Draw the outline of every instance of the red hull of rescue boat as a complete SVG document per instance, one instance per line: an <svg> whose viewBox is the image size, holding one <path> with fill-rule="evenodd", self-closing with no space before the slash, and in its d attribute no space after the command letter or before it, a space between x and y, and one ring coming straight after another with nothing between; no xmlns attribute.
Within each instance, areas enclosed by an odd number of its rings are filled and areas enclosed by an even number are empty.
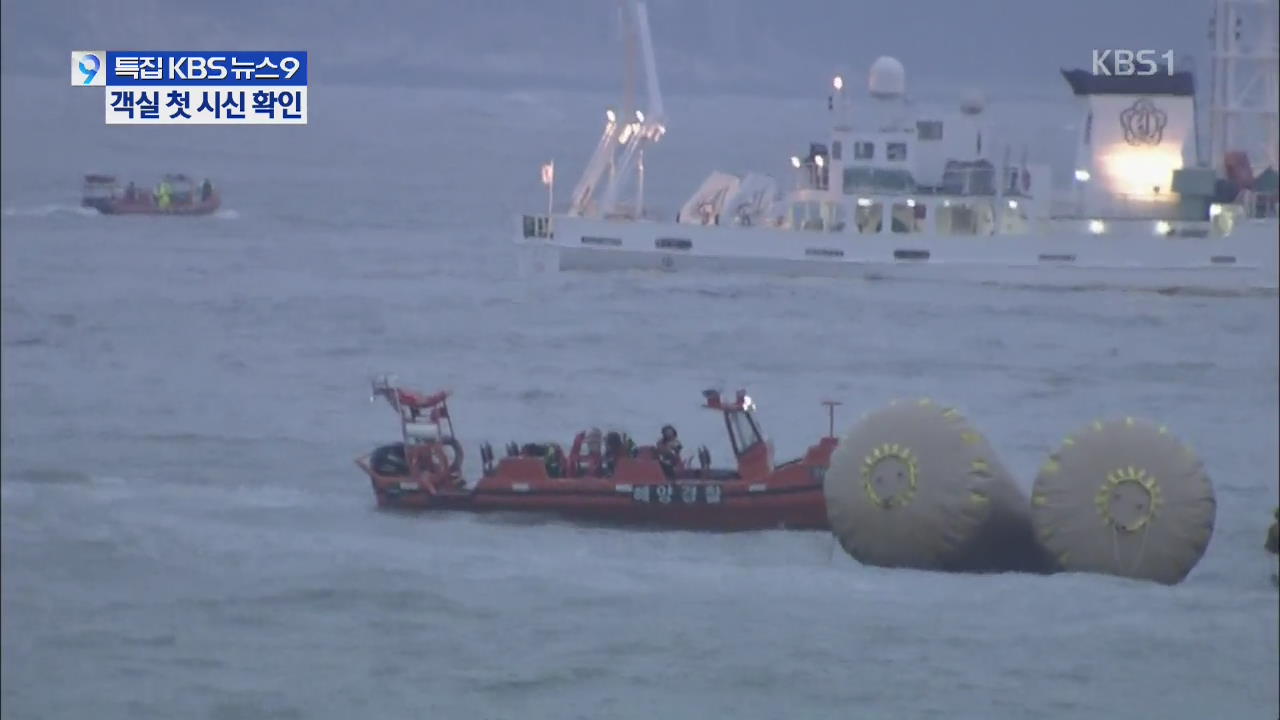
<svg viewBox="0 0 1280 720"><path fill-rule="evenodd" d="M776 529L803 530L829 530L822 484L825 466L798 463L782 467L764 481L683 479L631 482L624 477L600 478L555 478L520 480L491 476L481 480L473 489L427 491L423 484L406 476L381 476L372 471L364 457L357 463L369 476L379 507L410 510L443 510L481 512L529 512L594 523L709 531L742 531Z"/></svg>
<svg viewBox="0 0 1280 720"><path fill-rule="evenodd" d="M102 199L86 199L82 204L86 207L93 208L106 215L165 215L200 216L212 214L220 208L220 198L216 193L206 200L192 203L172 204L166 207L162 207L150 198L128 201L122 198Z"/></svg>

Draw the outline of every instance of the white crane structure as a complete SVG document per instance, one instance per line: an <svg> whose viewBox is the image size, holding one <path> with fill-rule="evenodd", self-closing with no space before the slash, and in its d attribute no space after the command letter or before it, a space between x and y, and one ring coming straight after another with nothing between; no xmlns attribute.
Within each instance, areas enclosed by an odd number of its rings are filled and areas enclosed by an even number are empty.
<svg viewBox="0 0 1280 720"><path fill-rule="evenodd" d="M1263 167L1280 168L1277 128L1280 124L1280 75L1277 68L1280 63L1280 0L1213 0L1214 13L1211 22L1212 55L1209 148L1211 166L1222 172L1226 152L1247 151L1255 171Z"/></svg>
<svg viewBox="0 0 1280 720"><path fill-rule="evenodd" d="M644 213L644 151L646 146L659 140L665 132L665 116L645 3L638 0L623 0L620 17L627 47L626 93L621 113L608 109L604 131L581 177L573 190L568 211L568 216L607 218L611 217L640 218ZM643 62L647 105L645 110L635 109L632 94L636 46ZM632 203L623 202L624 194L628 189L634 192Z"/></svg>

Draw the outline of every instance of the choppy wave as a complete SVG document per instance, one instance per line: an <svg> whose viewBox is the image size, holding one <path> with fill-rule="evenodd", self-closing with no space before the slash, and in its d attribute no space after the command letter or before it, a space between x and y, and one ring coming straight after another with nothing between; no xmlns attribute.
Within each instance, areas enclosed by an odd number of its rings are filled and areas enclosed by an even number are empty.
<svg viewBox="0 0 1280 720"><path fill-rule="evenodd" d="M571 124L560 143L509 106L537 108L543 97L493 98L488 112L456 115L455 103L385 94L377 133L337 92L324 119L305 129L200 129L183 162L219 178L234 197L255 198L241 223L194 219L74 220L80 209L27 207L5 252L3 552L5 715L95 718L261 716L296 705L295 717L651 717L655 716L826 717L836 708L874 717L1037 717L1061 708L1092 717L1276 717L1275 591L1257 562L1277 490L1275 300L1128 296L1091 286L1036 294L952 282L662 274L562 274L519 283L509 244L509 214L546 204L537 164L582 148ZM707 443L717 465L734 461L722 419L702 408L701 389L749 387L779 458L792 458L828 428L820 397L842 400L836 432L891 397L933 396L976 418L1025 485L1056 437L1095 417L1137 413L1167 423L1198 450L1220 488L1216 534L1204 561L1182 587L1156 589L1098 576L966 577L859 567L824 533L705 534L608 530L508 517L379 514L368 481L351 460L398 435L388 408L368 405L369 370L386 370L427 391L450 387L472 480L478 441L568 439L585 426L620 427L641 437L676 424L688 448ZM689 189L682 184L732 148L773 147L764 134L808 131L771 122L726 133L723 117L757 118L772 106L736 98L685 98L678 147L655 154L645 190L677 206ZM24 132L42 141L4 150L6 169L48 198L85 159L61 140L93 130L66 109ZM174 146L106 144L96 165L168 165ZM493 144L501 122L503 161L519 172L493 172ZM597 110L581 126L595 138Z"/></svg>
<svg viewBox="0 0 1280 720"><path fill-rule="evenodd" d="M1172 296L1227 298L1247 298L1275 296L1280 293L1280 288L1256 287L1232 288L1197 286L1176 286L1143 284L1139 282L1132 283L1104 282L1065 284L1025 282L1011 282L995 280L987 280L976 283L982 286L1010 290L1022 290L1049 293L1093 293L1106 292L1156 294Z"/></svg>
<svg viewBox="0 0 1280 720"><path fill-rule="evenodd" d="M3 216L13 218L42 218L60 216L103 217L97 210L76 205L51 203L37 206L24 206L8 207L3 209ZM209 216L221 220L237 220L242 218L241 214L238 210L225 208L214 212Z"/></svg>
<svg viewBox="0 0 1280 720"><path fill-rule="evenodd" d="M51 203L42 205L8 207L3 209L3 216L16 218L25 217L50 217L59 215L89 217L96 217L100 215L97 210L76 205Z"/></svg>
<svg viewBox="0 0 1280 720"><path fill-rule="evenodd" d="M47 485L87 485L95 481L91 474L81 470L51 467L36 467L17 470L3 480L8 481Z"/></svg>

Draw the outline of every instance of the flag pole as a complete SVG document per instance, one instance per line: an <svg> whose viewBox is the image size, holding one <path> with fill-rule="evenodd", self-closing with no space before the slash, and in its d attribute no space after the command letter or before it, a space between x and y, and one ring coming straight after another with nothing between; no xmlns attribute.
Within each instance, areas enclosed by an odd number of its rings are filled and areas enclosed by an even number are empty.
<svg viewBox="0 0 1280 720"><path fill-rule="evenodd" d="M552 219L554 195L554 159L542 166L541 179L548 189L548 209L546 223L546 229L547 237L552 237Z"/></svg>

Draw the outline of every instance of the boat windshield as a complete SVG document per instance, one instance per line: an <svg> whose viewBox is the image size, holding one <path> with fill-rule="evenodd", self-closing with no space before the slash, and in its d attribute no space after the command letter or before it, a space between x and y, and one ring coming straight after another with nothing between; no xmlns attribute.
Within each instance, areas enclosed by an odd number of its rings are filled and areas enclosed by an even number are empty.
<svg viewBox="0 0 1280 720"><path fill-rule="evenodd" d="M108 198L115 197L118 193L117 186L114 181L109 180L107 181L87 181L84 186L83 191L83 195L87 198Z"/></svg>
<svg viewBox="0 0 1280 720"><path fill-rule="evenodd" d="M733 434L733 440L735 452L740 455L755 444L761 439L753 422L747 412L730 412L727 417Z"/></svg>

